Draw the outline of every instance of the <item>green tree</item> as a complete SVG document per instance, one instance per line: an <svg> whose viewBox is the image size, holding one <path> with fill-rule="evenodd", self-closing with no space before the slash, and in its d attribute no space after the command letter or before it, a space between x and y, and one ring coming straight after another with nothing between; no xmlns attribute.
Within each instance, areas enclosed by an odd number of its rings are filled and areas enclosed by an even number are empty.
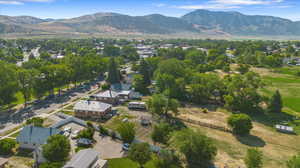
<svg viewBox="0 0 300 168"><path fill-rule="evenodd" d="M43 155L48 161L53 162L59 162L64 161L68 158L71 148L68 138L62 135L54 135L50 137L49 137L47 141L47 144L43 145Z"/></svg>
<svg viewBox="0 0 300 168"><path fill-rule="evenodd" d="M248 115L244 114L232 114L227 120L228 125L233 129L233 133L237 135L247 135L249 134L251 129L253 128L252 124L251 119Z"/></svg>
<svg viewBox="0 0 300 168"><path fill-rule="evenodd" d="M116 62L114 58L110 58L108 65L108 71L107 82L111 83L109 84L119 83L120 81L120 74L117 63Z"/></svg>
<svg viewBox="0 0 300 168"><path fill-rule="evenodd" d="M288 160L286 164L288 168L300 168L300 155L299 154L295 156L294 156L290 159Z"/></svg>
<svg viewBox="0 0 300 168"><path fill-rule="evenodd" d="M154 126L153 133L152 131L151 137L154 142L158 142L163 144L167 144L168 141L170 137L170 135L173 130L173 129L170 124L162 122Z"/></svg>
<svg viewBox="0 0 300 168"><path fill-rule="evenodd" d="M140 62L139 67L138 65L138 69L139 73L143 76L143 84L147 86L149 86L151 83L151 78L152 76L151 71L151 67L147 61L143 59Z"/></svg>
<svg viewBox="0 0 300 168"><path fill-rule="evenodd" d="M18 90L19 90L17 77L16 68L14 65L10 64L0 61L0 101L0 105L6 105L13 102L15 100L16 100L15 96Z"/></svg>
<svg viewBox="0 0 300 168"><path fill-rule="evenodd" d="M94 138L93 139L95 131L94 128L88 128L86 129L85 129L79 132L79 133L77 137L80 138L84 138L88 139L93 140Z"/></svg>
<svg viewBox="0 0 300 168"><path fill-rule="evenodd" d="M126 143L130 143L135 139L135 135L136 133L135 131L135 127L134 123L127 122L123 122L125 123L121 123L118 127L117 130L121 137L123 142Z"/></svg>
<svg viewBox="0 0 300 168"><path fill-rule="evenodd" d="M283 106L280 92L277 90L274 94L270 100L268 107L268 111L270 112L279 113L283 110L282 109Z"/></svg>
<svg viewBox="0 0 300 168"><path fill-rule="evenodd" d="M13 149L15 148L17 144L15 140L9 139L4 139L0 140L0 155L7 155L13 153Z"/></svg>
<svg viewBox="0 0 300 168"><path fill-rule="evenodd" d="M158 168L177 168L181 167L180 161L178 157L177 157L173 151L161 150L159 156L154 162L155 167Z"/></svg>
<svg viewBox="0 0 300 168"><path fill-rule="evenodd" d="M246 165L247 165L247 168L262 168L263 164L262 160L263 154L262 152L257 149L253 148L252 149L248 149L246 157L244 160Z"/></svg>
<svg viewBox="0 0 300 168"><path fill-rule="evenodd" d="M104 47L103 51L103 55L109 57L115 57L120 56L120 49L121 48L110 45L108 45Z"/></svg>
<svg viewBox="0 0 300 168"><path fill-rule="evenodd" d="M126 59L127 59L131 61L137 61L139 58L139 56L137 52L136 48L135 48L131 46L124 46L121 51L121 55Z"/></svg>
<svg viewBox="0 0 300 168"><path fill-rule="evenodd" d="M245 74L245 73L249 72L249 70L250 66L246 64L240 64L237 69L237 71L241 73L241 74Z"/></svg>
<svg viewBox="0 0 300 168"><path fill-rule="evenodd" d="M35 80L36 79L37 71L35 70L29 69L25 69L21 68L17 70L17 77L20 89L23 95L25 103L25 108L27 105L27 103L30 99L33 93L33 89Z"/></svg>
<svg viewBox="0 0 300 168"><path fill-rule="evenodd" d="M184 155L189 167L192 168L208 168L214 159L217 153L217 149L215 145L213 143L211 139L201 133L193 131L194 130L188 129L184 129L174 133L169 142L171 146L178 150L178 151Z"/></svg>
<svg viewBox="0 0 300 168"><path fill-rule="evenodd" d="M137 74L133 76L133 86L136 92L137 91L141 93L145 94L149 93L148 92L147 84L145 84L144 79L144 77L142 75L138 74Z"/></svg>
<svg viewBox="0 0 300 168"><path fill-rule="evenodd" d="M149 111L153 114L160 115L158 116L163 116L167 118L169 117L169 113L171 112L172 114L177 115L179 111L178 110L179 106L179 102L175 99L169 98L167 96L160 94L154 94L147 102Z"/></svg>
<svg viewBox="0 0 300 168"><path fill-rule="evenodd" d="M146 163L151 160L151 154L150 145L147 143L136 143L131 145L128 155L128 156L131 160L136 162L139 163L140 167L143 168Z"/></svg>

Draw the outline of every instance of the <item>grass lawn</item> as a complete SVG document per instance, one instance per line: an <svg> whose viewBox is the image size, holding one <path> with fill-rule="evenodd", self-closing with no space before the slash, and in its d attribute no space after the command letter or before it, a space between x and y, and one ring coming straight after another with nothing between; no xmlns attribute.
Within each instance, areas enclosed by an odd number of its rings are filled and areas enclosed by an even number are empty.
<svg viewBox="0 0 300 168"><path fill-rule="evenodd" d="M271 96L276 90L279 90L282 96L284 106L287 110L286 111L290 112L294 111L295 112L300 112L300 77L298 77L294 75L294 71L298 71L299 67L285 67L283 68L278 69L274 72L278 72L280 73L276 73L266 70L265 69L266 73L262 73L262 77L265 84L266 84L265 88L261 90L263 94L267 96Z"/></svg>
<svg viewBox="0 0 300 168"><path fill-rule="evenodd" d="M108 161L108 167L111 168L139 168L138 164L134 162L127 158L118 158L116 159L112 159ZM145 168L155 168L154 163L154 161L152 160L148 162L144 167Z"/></svg>

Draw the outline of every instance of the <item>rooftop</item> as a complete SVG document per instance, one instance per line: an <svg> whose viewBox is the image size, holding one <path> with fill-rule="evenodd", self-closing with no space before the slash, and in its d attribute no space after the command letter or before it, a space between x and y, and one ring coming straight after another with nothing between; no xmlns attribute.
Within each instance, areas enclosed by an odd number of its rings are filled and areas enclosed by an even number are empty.
<svg viewBox="0 0 300 168"><path fill-rule="evenodd" d="M91 165L92 164L98 160L98 158L99 152L96 151L92 149L85 149L80 151L76 154L74 156L63 168L89 168Z"/></svg>
<svg viewBox="0 0 300 168"><path fill-rule="evenodd" d="M17 138L17 142L25 142L33 144L45 144L48 138L49 137L53 135L61 133L60 132L60 130L53 128L47 128L31 126L25 126L21 131Z"/></svg>
<svg viewBox="0 0 300 168"><path fill-rule="evenodd" d="M94 95L96 97L111 98L116 98L118 95L118 93L114 91L108 90Z"/></svg>
<svg viewBox="0 0 300 168"><path fill-rule="evenodd" d="M77 102L74 107L74 110L83 110L87 111L102 112L106 111L107 109L113 107L109 104L97 101L90 101L86 100L82 100L78 102Z"/></svg>

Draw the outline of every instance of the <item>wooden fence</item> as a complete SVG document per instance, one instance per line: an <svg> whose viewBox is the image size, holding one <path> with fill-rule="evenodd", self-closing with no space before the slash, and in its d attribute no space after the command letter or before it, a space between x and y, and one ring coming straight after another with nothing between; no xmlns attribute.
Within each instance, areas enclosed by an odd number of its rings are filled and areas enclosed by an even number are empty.
<svg viewBox="0 0 300 168"><path fill-rule="evenodd" d="M180 118L181 121L197 125L209 128L214 129L225 132L232 133L232 130L226 127L222 126L214 125L216 124L206 123L201 121L189 119L184 118Z"/></svg>

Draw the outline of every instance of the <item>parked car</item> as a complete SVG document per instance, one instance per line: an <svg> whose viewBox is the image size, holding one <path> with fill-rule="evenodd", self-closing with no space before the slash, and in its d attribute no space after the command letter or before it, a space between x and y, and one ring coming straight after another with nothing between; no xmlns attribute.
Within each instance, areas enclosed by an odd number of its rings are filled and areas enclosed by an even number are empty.
<svg viewBox="0 0 300 168"><path fill-rule="evenodd" d="M78 134L80 131L79 130L75 130L71 135L71 139L75 139L78 135Z"/></svg>
<svg viewBox="0 0 300 168"><path fill-rule="evenodd" d="M125 151L129 151L130 145L131 144L125 143L124 143L122 147L123 150Z"/></svg>

